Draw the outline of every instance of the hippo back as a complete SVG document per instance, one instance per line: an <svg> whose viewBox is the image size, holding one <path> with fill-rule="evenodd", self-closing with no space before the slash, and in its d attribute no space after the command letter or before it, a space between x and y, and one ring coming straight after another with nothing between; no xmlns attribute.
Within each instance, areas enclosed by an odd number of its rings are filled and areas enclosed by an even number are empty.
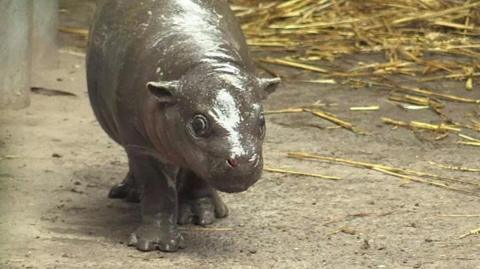
<svg viewBox="0 0 480 269"><path fill-rule="evenodd" d="M89 95L94 112L101 125L114 140L123 145L130 142L132 137L145 137L145 129L141 117L142 110L148 98L148 93L145 86L147 81L170 80L177 80L194 67L203 63L214 65L229 62L253 72L254 67L248 55L248 51L244 36L226 0L146 0L142 1L120 0L105 0L98 10L94 23L91 28L87 57L87 75Z"/></svg>

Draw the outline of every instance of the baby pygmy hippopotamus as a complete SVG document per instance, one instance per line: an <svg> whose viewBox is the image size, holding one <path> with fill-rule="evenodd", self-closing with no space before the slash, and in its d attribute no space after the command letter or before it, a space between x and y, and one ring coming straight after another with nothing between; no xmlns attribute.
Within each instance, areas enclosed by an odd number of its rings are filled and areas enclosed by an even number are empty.
<svg viewBox="0 0 480 269"><path fill-rule="evenodd" d="M129 171L125 179L110 190L110 198L127 198L141 201L142 223L130 238L130 244L143 251L158 249L164 251L175 251L183 246L183 239L177 228L177 224L195 223L201 225L208 225L216 219L226 217L229 212L216 191L231 192L240 192L245 190L259 179L263 167L262 146L265 134L265 122L261 101L276 89L280 81L278 78L260 78L256 75L242 31L226 0L105 0L97 12L90 34L87 58L87 72L89 97L96 117L109 136L124 148L128 157Z"/></svg>

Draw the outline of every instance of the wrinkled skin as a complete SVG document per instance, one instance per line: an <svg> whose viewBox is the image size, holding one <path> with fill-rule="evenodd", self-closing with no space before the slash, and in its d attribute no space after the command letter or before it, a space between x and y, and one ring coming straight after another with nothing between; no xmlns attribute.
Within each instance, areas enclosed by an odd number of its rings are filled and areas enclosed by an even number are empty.
<svg viewBox="0 0 480 269"><path fill-rule="evenodd" d="M114 186L109 193L110 198L125 198L130 201L141 201L142 224L131 236L130 245L144 251L159 249L163 251L175 251L183 246L183 239L177 228L177 224L195 223L201 225L211 224L214 220L228 215L228 209L215 191L234 192L244 191L260 178L263 165L262 147L265 131L262 102L278 86L279 79L260 78L256 76L243 34L226 1L218 0L150 0L141 1L119 0L106 0L97 13L90 37L87 58L87 75L90 100L97 119L109 136L125 148L129 162L129 171L124 181Z"/></svg>

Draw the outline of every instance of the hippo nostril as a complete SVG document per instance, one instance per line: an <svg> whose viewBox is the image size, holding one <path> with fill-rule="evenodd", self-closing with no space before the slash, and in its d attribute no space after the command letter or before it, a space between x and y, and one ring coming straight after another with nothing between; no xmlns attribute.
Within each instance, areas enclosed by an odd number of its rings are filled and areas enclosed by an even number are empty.
<svg viewBox="0 0 480 269"><path fill-rule="evenodd" d="M227 159L227 164L231 167L233 168L238 166L238 162L234 159Z"/></svg>

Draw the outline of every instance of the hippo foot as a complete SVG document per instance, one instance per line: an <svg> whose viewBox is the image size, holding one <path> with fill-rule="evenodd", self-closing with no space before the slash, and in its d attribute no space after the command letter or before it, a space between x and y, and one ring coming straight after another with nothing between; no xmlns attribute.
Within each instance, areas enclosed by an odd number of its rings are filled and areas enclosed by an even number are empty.
<svg viewBox="0 0 480 269"><path fill-rule="evenodd" d="M115 185L111 188L109 192L108 197L112 199L125 199L125 201L133 203L137 203L140 202L140 194L136 186L133 176L129 172L126 177L122 182Z"/></svg>
<svg viewBox="0 0 480 269"><path fill-rule="evenodd" d="M204 226L211 224L218 218L223 218L228 216L228 208L218 196L216 197L204 197L192 200L181 201L179 205L178 222L180 225L187 224L194 224Z"/></svg>
<svg viewBox="0 0 480 269"><path fill-rule="evenodd" d="M172 229L166 229L154 224L142 224L135 232L131 234L128 246L136 247L139 251L149 251L158 250L166 252L174 252L180 249L184 248L184 241L183 237L176 228Z"/></svg>

